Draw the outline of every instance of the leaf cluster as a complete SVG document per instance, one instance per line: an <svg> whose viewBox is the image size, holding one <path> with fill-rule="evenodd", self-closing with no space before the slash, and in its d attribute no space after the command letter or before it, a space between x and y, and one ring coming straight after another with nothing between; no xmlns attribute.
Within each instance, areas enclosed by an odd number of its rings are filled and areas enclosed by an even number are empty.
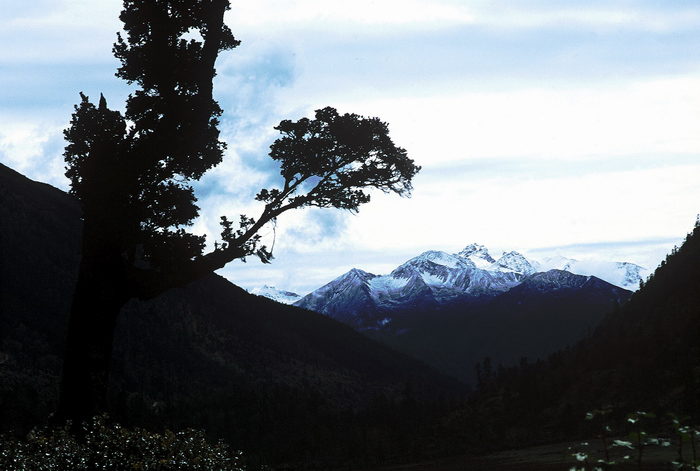
<svg viewBox="0 0 700 471"><path fill-rule="evenodd" d="M334 108L326 107L315 112L315 119L303 118L297 121L284 120L275 128L283 135L271 145L270 156L281 163L281 174L285 183L282 189L262 190L256 199L280 207L287 198L290 206L306 206L331 207L356 211L359 205L370 201L370 196L364 189L371 187L409 197L412 188L411 179L420 170L407 155L406 150L395 145L388 134L388 125L377 118L367 118L354 114L340 115Z"/></svg>
<svg viewBox="0 0 700 471"><path fill-rule="evenodd" d="M256 219L241 215L239 225L240 229L234 232L229 219L222 217L222 248L239 247L248 255L256 254L265 264L272 259L272 251L264 246L259 246L260 238L256 234L261 227L288 210L310 206L342 209L356 212L360 205L371 201L367 189L375 188L387 193L392 192L402 196L410 196L412 188L411 180L420 169L407 155L406 150L395 145L389 135L388 125L377 118L368 118L355 114L340 114L332 106L316 110L314 119L302 118L297 121L283 120L276 128L282 136L271 145L270 157L280 163L280 174L284 180L280 187L260 190L255 199L266 204L260 217Z"/></svg>

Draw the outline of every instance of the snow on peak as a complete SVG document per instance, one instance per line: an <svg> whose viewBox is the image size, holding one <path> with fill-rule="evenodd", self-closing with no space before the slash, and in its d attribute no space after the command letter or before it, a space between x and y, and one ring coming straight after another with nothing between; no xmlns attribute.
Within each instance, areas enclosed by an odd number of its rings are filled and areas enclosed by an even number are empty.
<svg viewBox="0 0 700 471"><path fill-rule="evenodd" d="M554 269L564 270L579 275L592 275L614 285L627 289L634 290L638 289L640 281L650 272L645 268L630 262L614 262L603 260L593 257L586 257L580 260L568 258L557 255L557 256L542 259L539 263L533 262L537 269L542 272Z"/></svg>
<svg viewBox="0 0 700 471"><path fill-rule="evenodd" d="M640 281L650 272L646 269L633 263L627 262L611 262L592 258L582 260L576 263L572 266L570 271L574 273L585 275L593 275L605 281L620 287L634 291L639 288Z"/></svg>
<svg viewBox="0 0 700 471"><path fill-rule="evenodd" d="M546 272L552 269L555 269L567 271L572 271L573 266L579 262L575 259L568 258L560 255L557 255L552 257L548 257L541 260L537 264L538 271Z"/></svg>
<svg viewBox="0 0 700 471"><path fill-rule="evenodd" d="M516 273L524 275L530 275L536 273L537 270L530 261L526 259L523 255L516 251L513 251L503 254L501 258L489 267L490 271L495 271Z"/></svg>
<svg viewBox="0 0 700 471"><path fill-rule="evenodd" d="M455 273L475 268L474 264L470 261L447 253L442 251L426 251L420 255L411 259L392 271L390 276L397 278L409 279L417 276L423 278L427 283L429 278L436 276L444 281Z"/></svg>
<svg viewBox="0 0 700 471"><path fill-rule="evenodd" d="M491 256L485 246L474 243L466 247L456 255L461 258L471 261L478 268L485 269L496 261Z"/></svg>
<svg viewBox="0 0 700 471"><path fill-rule="evenodd" d="M620 285L626 288L638 289L640 283L647 274L648 276L648 270L643 267L633 263L627 262L616 262L616 266L619 271L625 271L620 281Z"/></svg>
<svg viewBox="0 0 700 471"><path fill-rule="evenodd" d="M265 297L284 304L292 304L302 298L301 296L295 293L287 291L279 290L273 286L263 285L265 286L253 288L250 292L252 294Z"/></svg>
<svg viewBox="0 0 700 471"><path fill-rule="evenodd" d="M444 266L448 268L465 268L465 262L458 257L442 251L428 251L411 260L407 263L416 262L421 262L428 261L438 265ZM472 264L467 264L468 266Z"/></svg>
<svg viewBox="0 0 700 471"><path fill-rule="evenodd" d="M363 270L356 268L354 268L337 278L338 281L343 280L347 280L356 279L362 282L368 281L375 277L376 275L370 273Z"/></svg>
<svg viewBox="0 0 700 471"><path fill-rule="evenodd" d="M319 289L336 288L340 286L355 285L366 285L371 280L377 276L373 274L357 268L354 268L336 278Z"/></svg>

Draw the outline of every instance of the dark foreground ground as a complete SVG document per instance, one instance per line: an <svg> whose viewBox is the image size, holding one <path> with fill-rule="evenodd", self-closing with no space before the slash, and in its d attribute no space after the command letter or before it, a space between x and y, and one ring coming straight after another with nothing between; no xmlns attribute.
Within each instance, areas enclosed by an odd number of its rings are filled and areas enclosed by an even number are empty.
<svg viewBox="0 0 700 471"><path fill-rule="evenodd" d="M591 457L588 462L592 465L603 456L602 445L598 442L589 442L590 446L583 446L579 441L515 450L511 450L481 457L455 457L444 460L381 468L380 471L561 471L567 471L578 464L580 469L585 469L583 462L577 462L573 455L577 451L586 451ZM641 470L646 471L664 471L673 469L670 463L678 458L678 451L675 445L666 447L652 446L644 448ZM620 463L614 468L619 471L638 470L637 451L624 448L611 448L611 458ZM690 458L689 449L685 459ZM629 456L628 460L623 458Z"/></svg>

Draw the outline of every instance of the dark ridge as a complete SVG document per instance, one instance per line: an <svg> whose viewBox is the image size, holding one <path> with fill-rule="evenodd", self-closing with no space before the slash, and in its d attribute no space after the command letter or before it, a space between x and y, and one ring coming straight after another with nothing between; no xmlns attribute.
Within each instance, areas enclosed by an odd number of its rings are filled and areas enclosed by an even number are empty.
<svg viewBox="0 0 700 471"><path fill-rule="evenodd" d="M116 337L110 392L112 417L121 423L152 428L203 428L213 437L223 439L266 463L299 462L321 455L334 462L371 455L361 437L370 431L386 437L387 451L397 456L397 442L391 430L424 428L427 418L414 415L388 420L416 400L426 408L464 394L465 387L424 364L376 342L327 317L250 294L214 274L184 289L176 289L148 303L132 301L122 311ZM0 164L0 277L0 432L16 432L25 437L30 428L43 423L55 408L68 313L80 255L81 211L73 197L46 184L34 182Z"/></svg>

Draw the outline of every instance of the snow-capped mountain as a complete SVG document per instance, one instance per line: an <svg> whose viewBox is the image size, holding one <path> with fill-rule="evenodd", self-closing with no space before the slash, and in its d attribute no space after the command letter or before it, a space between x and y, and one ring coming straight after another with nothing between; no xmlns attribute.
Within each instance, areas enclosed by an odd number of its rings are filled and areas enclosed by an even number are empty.
<svg viewBox="0 0 700 471"><path fill-rule="evenodd" d="M559 256L542 259L541 261L533 261L533 266L540 272L555 269L568 271L572 273L584 275L593 275L610 283L617 286L634 291L639 288L640 283L650 272L645 268L630 262L618 262L594 259L578 260Z"/></svg>
<svg viewBox="0 0 700 471"><path fill-rule="evenodd" d="M432 250L406 261L387 275L378 276L358 269L352 270L299 300L294 305L324 314L390 346L422 360L446 373L469 382L474 379L471 365L487 356L505 364L511 364L523 356L536 359L576 342L586 330L595 327L614 306L624 304L632 292L589 274L576 274L572 270L586 266L574 260L561 257L540 262L532 260L515 251L507 252L497 259L493 258L483 246L473 244L456 254ZM620 279L634 280L638 270L631 264L611 264L620 274Z"/></svg>
<svg viewBox="0 0 700 471"><path fill-rule="evenodd" d="M376 303L371 293L370 282L377 276L358 269L353 269L315 291L305 296L294 304L318 312L325 314L340 321L354 326L359 330L366 327L368 315L371 319L376 310Z"/></svg>
<svg viewBox="0 0 700 471"><path fill-rule="evenodd" d="M643 268L630 263L602 262L581 262L563 257L555 257L541 261L530 260L517 251L505 252L499 259L494 259L483 245L472 244L455 254L434 250L425 252L407 261L388 274L380 276L354 269L297 301L295 305L322 313L348 324L359 330L389 329L395 326L396 312L434 311L459 303L470 303L481 302L498 296L521 284L526 278L530 284L539 278L546 281L549 289L572 289L571 282L580 284L597 273L605 273L599 278L619 287L637 287Z"/></svg>
<svg viewBox="0 0 700 471"><path fill-rule="evenodd" d="M361 280L364 287L352 296L364 298L360 304L365 309L390 309L406 305L421 306L436 304L441 305L456 299L497 295L517 285L526 276L555 269L586 276L592 275L624 289L637 290L640 282L649 272L642 267L628 262L616 262L592 260L578 260L559 256L536 260L530 259L515 251L505 252L497 261L484 245L473 243L454 255L433 249L409 260L394 270L388 275L380 276L354 269L305 297L266 286L254 289L250 292L287 304L295 304L318 312L335 311L340 312L341 306L321 308L320 304L324 302L334 305L343 291L338 289L341 280L345 290L349 290L350 280ZM334 296L327 297L328 290L333 290Z"/></svg>
<svg viewBox="0 0 700 471"><path fill-rule="evenodd" d="M253 288L249 293L256 295L263 296L283 304L292 304L300 300L302 296L292 292L279 290L273 286L263 285L265 286Z"/></svg>
<svg viewBox="0 0 700 471"><path fill-rule="evenodd" d="M649 275L649 270L630 262L615 262L616 271L613 272L618 276L611 276L615 280L610 283L629 289L633 288L638 289L643 278Z"/></svg>
<svg viewBox="0 0 700 471"><path fill-rule="evenodd" d="M513 252L504 253L500 259L487 268L489 270L505 273L509 272L524 275L529 275L537 272L538 271L531 262L518 252L512 251Z"/></svg>
<svg viewBox="0 0 700 471"><path fill-rule="evenodd" d="M456 255L464 259L468 259L474 263L477 268L485 269L496 261L491 256L485 246L477 244L471 244Z"/></svg>

